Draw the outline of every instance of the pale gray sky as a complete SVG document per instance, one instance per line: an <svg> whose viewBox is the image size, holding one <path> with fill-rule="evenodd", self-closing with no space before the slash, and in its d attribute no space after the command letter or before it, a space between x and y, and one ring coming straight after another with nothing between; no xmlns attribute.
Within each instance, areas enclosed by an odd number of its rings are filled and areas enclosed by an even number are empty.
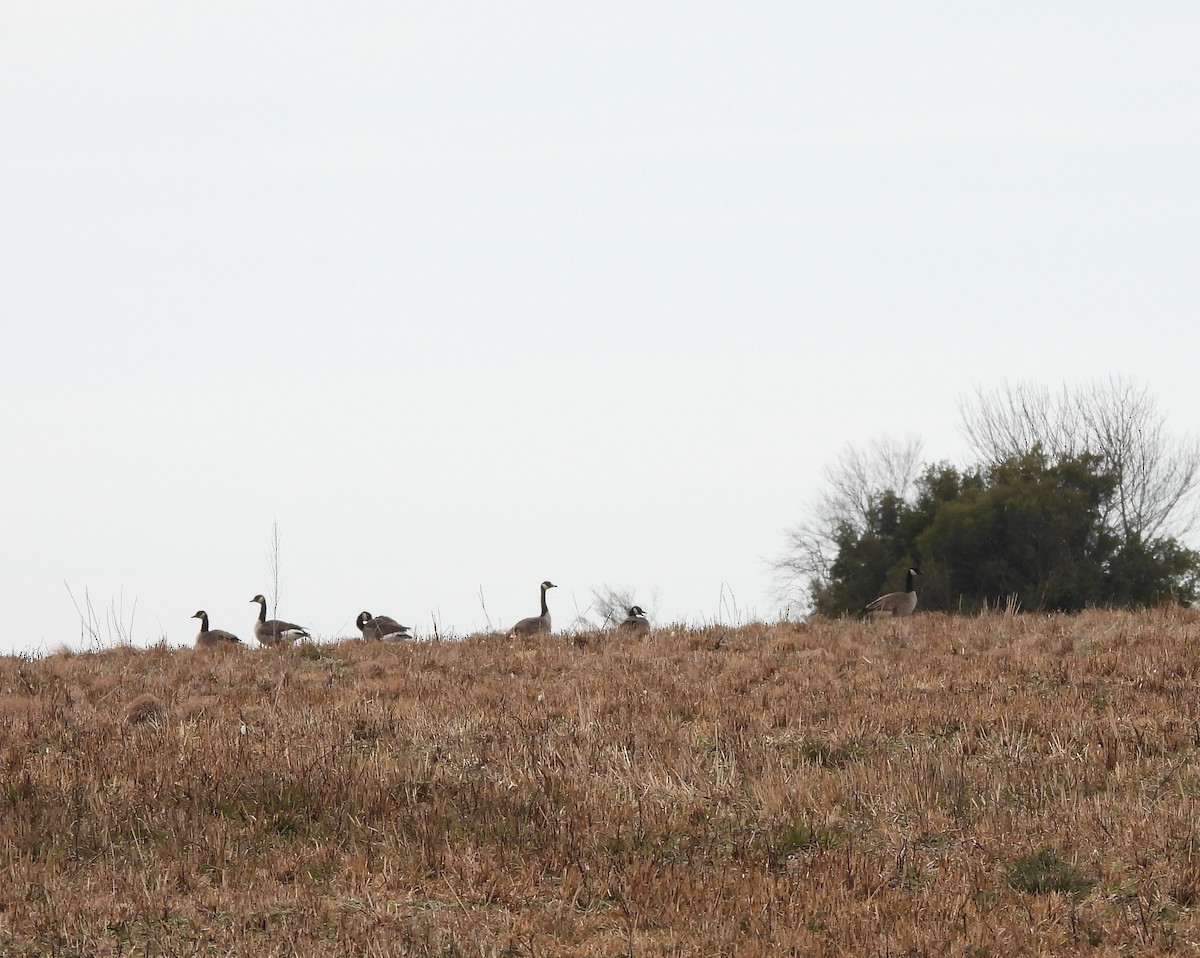
<svg viewBox="0 0 1200 958"><path fill-rule="evenodd" d="M884 435L923 437L928 458L961 458L956 402L976 385L1122 374L1146 382L1177 428L1191 429L1200 398L1194 366L1200 215L1200 8L1190 3L770 3L164 4L8 3L0 12L0 267L4 376L0 383L0 651L79 643L80 625L64 582L104 613L122 598L136 641L191 642L196 609L248 639L255 592L266 592L272 522L282 530L282 615L325 635L350 634L363 607L429 631L431 616L459 635L491 623L500 627L537 611L537 583L551 577L555 620L565 626L603 584L630 586L659 619L698 621L724 617L774 614L766 560L819 489L820 471L844 445Z"/></svg>

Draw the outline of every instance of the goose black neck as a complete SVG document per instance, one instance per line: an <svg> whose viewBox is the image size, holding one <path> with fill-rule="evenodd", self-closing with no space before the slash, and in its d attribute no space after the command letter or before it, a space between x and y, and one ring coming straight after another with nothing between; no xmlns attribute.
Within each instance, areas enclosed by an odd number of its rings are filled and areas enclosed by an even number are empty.
<svg viewBox="0 0 1200 958"><path fill-rule="evenodd" d="M548 613L548 607L546 599L546 587L542 586L540 591L541 595L541 615L545 617Z"/></svg>
<svg viewBox="0 0 1200 958"><path fill-rule="evenodd" d="M265 602L259 602L260 607L259 622L266 622L266 606Z"/></svg>
<svg viewBox="0 0 1200 958"><path fill-rule="evenodd" d="M913 573L911 569L909 569L906 575L906 592L910 593L914 591L914 584Z"/></svg>
<svg viewBox="0 0 1200 958"><path fill-rule="evenodd" d="M209 620L206 612L202 612L200 616L201 626L200 632L204 633L209 631Z"/></svg>

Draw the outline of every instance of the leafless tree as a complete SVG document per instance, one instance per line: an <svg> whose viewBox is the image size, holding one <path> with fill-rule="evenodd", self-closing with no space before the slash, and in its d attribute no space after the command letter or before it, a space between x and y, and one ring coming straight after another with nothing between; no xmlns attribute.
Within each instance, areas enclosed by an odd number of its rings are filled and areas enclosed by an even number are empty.
<svg viewBox="0 0 1200 958"><path fill-rule="evenodd" d="M911 436L900 441L884 436L871 440L865 448L846 445L834 464L824 469L825 488L803 521L785 530L786 543L783 553L771 563L776 579L776 598L783 604L807 607L814 584L827 580L830 567L837 555L836 533L847 525L859 532L865 530L871 507L881 493L889 490L906 500L913 494L921 466L922 446L920 439Z"/></svg>
<svg viewBox="0 0 1200 958"><path fill-rule="evenodd" d="M658 590L651 590L648 596L644 593L639 598L636 589L626 586L613 586L606 583L603 587L593 589L590 603L584 611L578 615L575 626L582 629L601 630L615 626L626 618L629 608L637 604L648 610L651 619L658 604Z"/></svg>
<svg viewBox="0 0 1200 958"><path fill-rule="evenodd" d="M959 404L963 433L976 454L987 464L1030 452L1038 444L1049 456L1095 454L1117 480L1117 494L1105 521L1125 538L1145 541L1166 535L1179 536L1196 520L1195 494L1200 477L1200 444L1192 437L1173 434L1146 387L1121 376L1074 385L1064 384L1056 392L1043 385L1024 382L1004 385L988 391L978 387L972 397Z"/></svg>

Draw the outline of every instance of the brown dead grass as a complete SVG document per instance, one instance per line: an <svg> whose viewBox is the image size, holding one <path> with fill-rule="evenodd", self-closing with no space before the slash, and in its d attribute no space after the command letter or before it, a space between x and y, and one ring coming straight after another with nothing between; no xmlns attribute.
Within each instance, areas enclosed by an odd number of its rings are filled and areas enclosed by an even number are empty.
<svg viewBox="0 0 1200 958"><path fill-rule="evenodd" d="M217 653L159 648L0 661L0 953L8 955L821 955L1193 954L1200 944L1200 720L1196 622L1170 611L1059 616L920 617L896 624L841 621L656 632L646 639L544 637L515 643L490 635L447 644L365 644ZM1078 882L1071 889L1033 894L1013 876L1049 855Z"/></svg>

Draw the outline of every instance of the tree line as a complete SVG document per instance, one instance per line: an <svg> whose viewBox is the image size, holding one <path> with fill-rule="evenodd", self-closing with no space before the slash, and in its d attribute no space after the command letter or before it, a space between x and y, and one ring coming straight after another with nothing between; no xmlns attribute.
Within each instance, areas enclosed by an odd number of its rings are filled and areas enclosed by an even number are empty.
<svg viewBox="0 0 1200 958"><path fill-rule="evenodd" d="M975 460L970 464L922 463L920 440L878 439L863 448L847 448L826 473L826 487L802 522L786 531L787 550L775 563L783 598L830 616L857 611L878 594L895 587L911 564L924 569L919 598L923 609L971 612L997 605L1040 611L1076 611L1089 607L1137 607L1169 602L1191 604L1200 592L1200 555L1180 541L1195 521L1195 490L1200 476L1200 444L1172 433L1145 387L1119 378L1053 390L1032 384L1005 385L991 391L980 390L960 405L962 430Z"/></svg>

